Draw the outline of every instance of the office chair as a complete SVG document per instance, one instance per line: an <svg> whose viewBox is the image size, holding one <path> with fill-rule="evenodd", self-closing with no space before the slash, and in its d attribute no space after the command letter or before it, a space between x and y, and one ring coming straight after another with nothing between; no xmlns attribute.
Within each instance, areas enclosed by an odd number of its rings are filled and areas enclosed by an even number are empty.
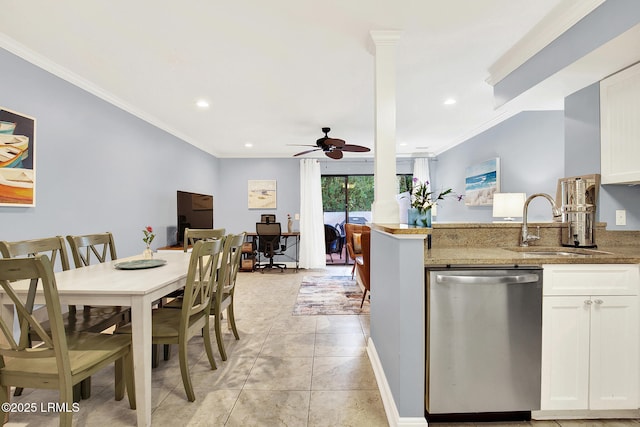
<svg viewBox="0 0 640 427"><path fill-rule="evenodd" d="M258 238L258 252L262 253L265 257L269 259L269 263L257 265L263 273L265 269L280 268L282 273L286 268L286 265L282 263L274 263L274 255L282 255L286 249L286 245L281 244L281 223L256 223L256 231Z"/></svg>
<svg viewBox="0 0 640 427"><path fill-rule="evenodd" d="M274 214L261 214L261 218L260 222L263 223L275 223L276 221L276 215Z"/></svg>

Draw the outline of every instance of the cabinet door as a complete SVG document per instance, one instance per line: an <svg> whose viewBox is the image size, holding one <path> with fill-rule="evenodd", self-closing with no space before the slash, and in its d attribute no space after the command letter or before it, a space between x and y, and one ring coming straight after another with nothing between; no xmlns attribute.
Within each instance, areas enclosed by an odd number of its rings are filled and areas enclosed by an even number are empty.
<svg viewBox="0 0 640 427"><path fill-rule="evenodd" d="M600 86L601 110L601 176L602 184L625 183L640 183L640 164L636 161L640 156L640 145L637 141L640 137L640 64L628 68L601 81Z"/></svg>
<svg viewBox="0 0 640 427"><path fill-rule="evenodd" d="M589 371L589 326L591 301L589 296L552 296L543 298L542 371L541 394L541 410L571 410L588 409Z"/></svg>
<svg viewBox="0 0 640 427"><path fill-rule="evenodd" d="M590 409L633 409L638 407L638 306L637 297L611 296L592 297L591 314Z"/></svg>

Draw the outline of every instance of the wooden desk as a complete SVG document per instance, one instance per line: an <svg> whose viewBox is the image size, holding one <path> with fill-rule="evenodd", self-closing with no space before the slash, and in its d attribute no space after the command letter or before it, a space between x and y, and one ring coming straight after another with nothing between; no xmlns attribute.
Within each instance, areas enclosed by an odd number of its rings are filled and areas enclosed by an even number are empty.
<svg viewBox="0 0 640 427"><path fill-rule="evenodd" d="M134 372L137 408L137 426L151 426L151 373L152 365L151 345L152 303L171 292L185 286L190 254L178 250L156 255L157 259L164 259L168 261L166 265L150 269L132 270L117 270L114 265L123 261L141 258L138 256L56 273L55 277L62 304L130 306L132 313L132 329ZM13 322L13 305L4 292L0 292L0 314L10 326ZM29 281L15 283L15 291L23 297L27 295ZM45 303L41 292L36 298L36 303Z"/></svg>
<svg viewBox="0 0 640 427"><path fill-rule="evenodd" d="M285 245L287 250L291 247L295 247L295 258L292 258L286 255L284 255L295 261L296 267L296 272L299 268L299 252L300 232L296 231L297 232L281 232L281 236L285 238ZM246 237L248 241L255 242L257 237L257 232L246 232ZM293 243L289 244L289 238L293 238Z"/></svg>

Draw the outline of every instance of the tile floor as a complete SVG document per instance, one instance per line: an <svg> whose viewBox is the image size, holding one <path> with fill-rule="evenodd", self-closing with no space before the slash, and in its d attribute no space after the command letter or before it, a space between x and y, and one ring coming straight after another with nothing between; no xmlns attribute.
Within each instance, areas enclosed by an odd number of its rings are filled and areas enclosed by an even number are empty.
<svg viewBox="0 0 640 427"><path fill-rule="evenodd" d="M292 272L240 273L237 282L236 318L241 340L235 341L230 331L224 331L229 359L224 363L214 348L218 370L210 370L200 337L193 338L190 343L190 367L197 401L191 403L186 400L179 369L176 348L170 361L161 361L159 368L153 369L152 424L159 426L279 426L302 427L331 426L371 427L388 425L374 375L366 353L369 324L369 316L291 316L302 276L310 274L350 275L351 266L333 266L323 270ZM129 408L126 398L118 403L113 398L113 369L107 369L93 378L91 399L81 401L79 412L74 415L74 426L127 426L136 424L135 412ZM499 427L521 426L548 427L640 427L640 421L551 421L524 423L494 423ZM58 426L57 413L13 413L7 426ZM27 390L13 402L34 403L58 401L57 391ZM437 424L441 427L475 426L470 424Z"/></svg>
<svg viewBox="0 0 640 427"><path fill-rule="evenodd" d="M326 270L281 273L275 270L264 273L239 273L236 294L236 319L241 339L237 342L224 327L228 358L225 363L214 348L218 370L210 370L201 337L194 337L189 344L191 375L197 400L191 403L186 400L178 363L177 349L173 348L171 361L161 361L159 367L153 370L152 425L202 426L388 426L374 375L366 353L369 324L369 316L291 316L292 311L303 275L324 274ZM92 378L92 397L80 402L80 411L74 415L74 426L114 426L136 425L135 411L129 409L126 398L119 402L113 400L113 369L107 369ZM8 426L58 426L58 415L54 413L14 414L10 418ZM26 389L22 396L14 398L13 402L36 403L58 401L57 392ZM349 275L351 266L330 267L330 274Z"/></svg>

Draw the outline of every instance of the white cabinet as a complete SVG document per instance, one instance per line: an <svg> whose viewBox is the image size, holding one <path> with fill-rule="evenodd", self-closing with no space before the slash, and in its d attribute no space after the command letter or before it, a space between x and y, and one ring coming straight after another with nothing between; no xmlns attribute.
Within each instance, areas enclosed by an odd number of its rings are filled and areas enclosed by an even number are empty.
<svg viewBox="0 0 640 427"><path fill-rule="evenodd" d="M544 279L543 286L542 383L541 410L591 410L638 409L639 364L638 355L639 328L638 307L639 267L635 265L575 265L544 265ZM572 280L572 270L577 277L585 276L583 294L580 294L579 281ZM560 283L559 277L566 277L565 295L558 295ZM626 295L620 295L621 289L625 289ZM616 295L607 295L608 291ZM623 282L620 277L627 277Z"/></svg>
<svg viewBox="0 0 640 427"><path fill-rule="evenodd" d="M600 81L601 144L601 184L630 183L640 183L640 128L640 63Z"/></svg>

